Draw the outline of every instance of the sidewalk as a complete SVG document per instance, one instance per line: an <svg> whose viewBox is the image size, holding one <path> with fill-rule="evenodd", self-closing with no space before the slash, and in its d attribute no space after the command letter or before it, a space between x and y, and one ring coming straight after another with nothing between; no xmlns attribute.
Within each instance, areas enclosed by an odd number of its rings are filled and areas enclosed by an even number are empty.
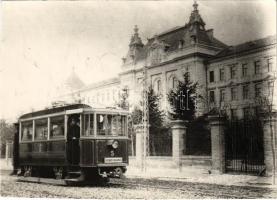
<svg viewBox="0 0 277 200"><path fill-rule="evenodd" d="M277 186L272 185L272 177L261 177L250 175L246 175L224 174L209 174L208 170L194 168L192 167L183 167L180 172L176 167L176 169L148 168L147 167L146 172L142 172L142 170L136 167L130 166L127 168L126 177L129 178L140 178L165 180L178 181L197 183L215 184L219 185L236 186L260 187L273 188L277 190Z"/></svg>
<svg viewBox="0 0 277 200"><path fill-rule="evenodd" d="M13 170L12 161L11 159L6 160L6 159L1 158L0 161L0 169L3 170Z"/></svg>

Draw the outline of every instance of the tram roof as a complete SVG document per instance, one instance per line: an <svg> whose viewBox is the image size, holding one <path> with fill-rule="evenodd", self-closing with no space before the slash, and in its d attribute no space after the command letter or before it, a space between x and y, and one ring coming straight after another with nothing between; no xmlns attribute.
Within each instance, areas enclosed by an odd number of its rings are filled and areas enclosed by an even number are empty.
<svg viewBox="0 0 277 200"><path fill-rule="evenodd" d="M128 113L128 111L121 110L110 108L94 108L86 104L72 104L68 105L62 106L50 108L33 112L22 115L19 119L25 119L37 117L45 115L50 115L52 114L64 112L69 110L84 109L84 111L104 111L117 112Z"/></svg>

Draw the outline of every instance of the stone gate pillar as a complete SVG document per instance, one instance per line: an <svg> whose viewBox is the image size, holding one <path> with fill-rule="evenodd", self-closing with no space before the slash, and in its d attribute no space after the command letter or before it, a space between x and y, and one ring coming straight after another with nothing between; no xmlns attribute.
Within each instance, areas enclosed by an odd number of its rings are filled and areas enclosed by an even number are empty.
<svg viewBox="0 0 277 200"><path fill-rule="evenodd" d="M142 165L143 153L143 134L144 128L142 124L138 124L140 125L135 125L135 129L136 137L136 163L139 167L140 166Z"/></svg>
<svg viewBox="0 0 277 200"><path fill-rule="evenodd" d="M272 145L275 146L275 159L277 159L276 152L276 136L277 138L276 132L276 128L275 130L277 119L277 112L273 113L271 117L269 115L263 114L263 134L264 152L264 160L266 168L266 175L272 175L273 171L273 158ZM271 139L275 138L275 144L274 141Z"/></svg>
<svg viewBox="0 0 277 200"><path fill-rule="evenodd" d="M183 154L186 150L186 146L183 144L186 144L186 131L188 122L187 121L179 120L174 120L176 121L172 121L172 143L172 154L173 160L176 165L176 166L181 167L181 158Z"/></svg>
<svg viewBox="0 0 277 200"><path fill-rule="evenodd" d="M208 117L210 126L211 128L211 144L212 164L212 173L217 173L221 174L225 172L225 145L224 126L224 118L218 115L212 115Z"/></svg>

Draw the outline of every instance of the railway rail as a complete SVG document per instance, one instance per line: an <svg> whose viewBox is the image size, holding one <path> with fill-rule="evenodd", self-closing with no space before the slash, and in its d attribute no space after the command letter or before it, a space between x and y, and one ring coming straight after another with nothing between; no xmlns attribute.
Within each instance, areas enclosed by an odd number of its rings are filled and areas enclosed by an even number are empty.
<svg viewBox="0 0 277 200"><path fill-rule="evenodd" d="M167 184L171 185L170 184L171 181L153 180L154 181L148 180L146 181L142 179L134 179L136 180L128 179L122 180L112 179L109 184L113 187L136 187L153 188L165 190L171 190L178 191L182 193L193 193L200 197L208 197L227 198L242 198L242 196L248 196L246 197L250 199L253 198L257 198L257 193L261 193L260 194L264 193L264 189L262 188L255 188L255 192L253 194L253 187L248 187L249 188L249 192L243 194L241 193L238 195L234 195L228 188L232 187L233 190L242 190L242 189L241 187L237 186L224 186L218 185L217 187L217 191L213 190L211 190L209 186L207 184L195 183L178 181L174 181L173 186L168 186ZM245 189L243 190L247 189L247 187L242 188ZM250 194L252 191L253 195ZM142 183L137 183L140 182Z"/></svg>
<svg viewBox="0 0 277 200"><path fill-rule="evenodd" d="M72 182L68 182L61 180L49 179L45 178L27 177L29 178L20 177L17 181L48 184L53 185L68 186L89 186L114 188L135 189L149 188L153 189L162 190L175 191L181 194L190 194L199 197L211 198L215 197L220 198L251 198L264 197L263 195L267 192L265 188L245 186L230 186L216 185L215 189L211 189L211 184L195 183L179 181L169 181L154 179L143 179L139 178L129 179L130 178L122 179L112 179L107 183L103 183L98 184L87 182L77 183ZM265 196L270 197L268 194Z"/></svg>

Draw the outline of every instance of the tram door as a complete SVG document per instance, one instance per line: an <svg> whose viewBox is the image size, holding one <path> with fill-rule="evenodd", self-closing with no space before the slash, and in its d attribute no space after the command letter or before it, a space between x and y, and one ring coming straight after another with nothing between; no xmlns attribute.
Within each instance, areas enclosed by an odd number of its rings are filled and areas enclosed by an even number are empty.
<svg viewBox="0 0 277 200"><path fill-rule="evenodd" d="M68 119L67 130L67 156L69 164L74 165L78 165L80 160L80 148L79 144L80 134L80 115L78 114L72 114L74 115L69 115Z"/></svg>

